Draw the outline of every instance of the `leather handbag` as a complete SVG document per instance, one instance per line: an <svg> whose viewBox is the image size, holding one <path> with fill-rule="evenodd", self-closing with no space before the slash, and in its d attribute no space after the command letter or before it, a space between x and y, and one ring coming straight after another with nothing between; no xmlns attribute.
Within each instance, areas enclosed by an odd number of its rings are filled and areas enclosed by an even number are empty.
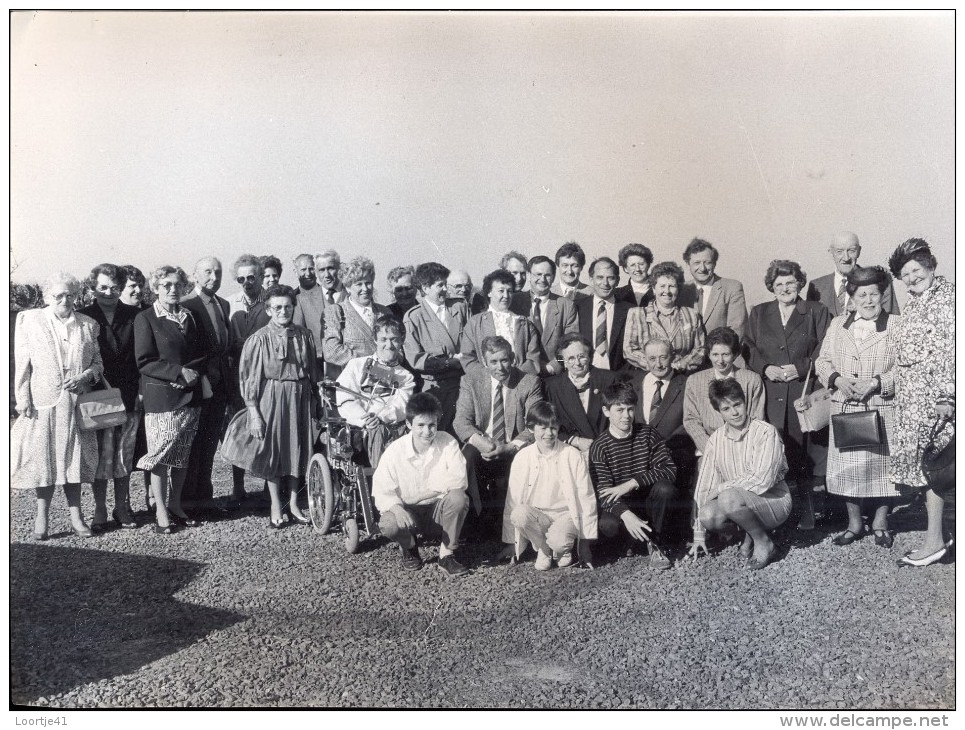
<svg viewBox="0 0 965 730"><path fill-rule="evenodd" d="M826 388L815 389L811 394L807 394L808 387L811 379L812 371L812 366L809 367L804 386L801 400L806 401L806 408L800 409L795 405L802 433L819 431L827 427L830 421L831 392Z"/></svg>
<svg viewBox="0 0 965 730"><path fill-rule="evenodd" d="M938 446L935 442L943 426L943 421L938 421L932 430L929 442L923 451L921 469L930 487L937 492L944 492L955 484L955 435L951 437L950 441L943 446Z"/></svg>
<svg viewBox="0 0 965 730"><path fill-rule="evenodd" d="M127 416L120 389L110 387L105 377L101 379L106 388L81 394L77 398L75 410L79 429L83 431L91 431L107 429L122 425L126 422Z"/></svg>
<svg viewBox="0 0 965 730"><path fill-rule="evenodd" d="M882 417L876 409L870 409L866 404L866 410L835 414L831 418L835 446L839 449L858 449L875 447L881 445L884 441L884 431Z"/></svg>

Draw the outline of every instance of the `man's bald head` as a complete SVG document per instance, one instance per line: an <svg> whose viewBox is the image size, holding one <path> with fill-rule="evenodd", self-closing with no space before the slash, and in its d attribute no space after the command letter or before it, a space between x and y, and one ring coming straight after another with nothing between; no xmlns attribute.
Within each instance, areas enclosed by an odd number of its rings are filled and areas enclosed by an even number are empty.
<svg viewBox="0 0 965 730"><path fill-rule="evenodd" d="M857 235L847 230L834 234L829 250L835 263L836 270L843 275L847 275L857 264L861 249Z"/></svg>
<svg viewBox="0 0 965 730"><path fill-rule="evenodd" d="M469 273L463 270L456 270L451 272L447 280L447 285L450 297L468 300L472 292L472 282Z"/></svg>
<svg viewBox="0 0 965 730"><path fill-rule="evenodd" d="M220 289L223 271L221 261L215 257L205 257L196 262L193 279L197 286L208 296L212 296Z"/></svg>

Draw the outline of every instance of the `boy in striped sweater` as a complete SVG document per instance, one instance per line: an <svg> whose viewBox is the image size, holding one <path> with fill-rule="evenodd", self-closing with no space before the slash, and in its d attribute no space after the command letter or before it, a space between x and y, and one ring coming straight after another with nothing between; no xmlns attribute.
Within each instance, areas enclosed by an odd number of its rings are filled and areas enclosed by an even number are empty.
<svg viewBox="0 0 965 730"><path fill-rule="evenodd" d="M634 410L637 400L635 391L628 382L616 382L602 392L603 413L609 419L609 428L594 440L589 451L590 471L600 505L598 531L603 536L612 538L619 534L621 521L631 539L649 544L651 568L663 570L671 567L670 561L657 545L667 511L675 496L676 468L668 448L655 430L642 423L634 423Z"/></svg>

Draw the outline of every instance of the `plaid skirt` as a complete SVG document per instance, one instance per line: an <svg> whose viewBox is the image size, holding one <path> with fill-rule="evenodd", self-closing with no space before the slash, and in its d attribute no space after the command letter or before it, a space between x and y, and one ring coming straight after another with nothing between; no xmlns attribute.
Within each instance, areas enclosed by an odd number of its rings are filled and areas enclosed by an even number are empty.
<svg viewBox="0 0 965 730"><path fill-rule="evenodd" d="M200 408L187 406L173 411L157 413L146 413L144 418L147 441L148 453L138 461L137 468L150 471L159 465L185 469L188 465L191 448L199 424Z"/></svg>
<svg viewBox="0 0 965 730"><path fill-rule="evenodd" d="M886 498L899 496L890 478L890 444L894 430L894 406L882 405L877 408L884 425L885 436L884 443L874 448L839 450L834 441L833 426L830 430L826 482L828 493L855 499L864 498ZM831 409L832 416L844 412L862 412L866 406L854 403L839 403L832 400Z"/></svg>

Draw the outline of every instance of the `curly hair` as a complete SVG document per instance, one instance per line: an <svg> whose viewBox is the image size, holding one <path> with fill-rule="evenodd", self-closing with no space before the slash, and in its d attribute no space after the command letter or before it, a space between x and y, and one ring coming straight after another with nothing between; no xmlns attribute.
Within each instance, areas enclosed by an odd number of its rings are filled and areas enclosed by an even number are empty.
<svg viewBox="0 0 965 730"><path fill-rule="evenodd" d="M85 283L87 287L92 290L96 290L97 280L100 275L104 275L110 278L117 287L122 289L126 283L126 273L119 266L108 263L102 263L93 267Z"/></svg>
<svg viewBox="0 0 965 730"><path fill-rule="evenodd" d="M662 277L668 277L673 279L677 283L678 290L683 287L684 281L684 273L682 268L674 262L670 261L666 261L654 265L649 271L648 276L648 280L652 288L655 288L657 280Z"/></svg>
<svg viewBox="0 0 965 730"><path fill-rule="evenodd" d="M280 278L283 272L283 267L280 259L273 255L265 255L258 258L262 268L262 273L269 268L275 270ZM305 254L296 257L295 261L296 261L307 254ZM311 259L311 255L306 255L310 257Z"/></svg>
<svg viewBox="0 0 965 730"><path fill-rule="evenodd" d="M360 281L367 279L374 281L375 275L375 268L374 263L370 258L363 256L357 256L348 262L341 265L339 278L345 287L349 287Z"/></svg>
<svg viewBox="0 0 965 730"><path fill-rule="evenodd" d="M859 288L864 286L873 285L877 287L879 292L883 294L890 284L889 274L882 266L874 265L876 266L864 267L855 266L846 276L845 289L849 297L853 297Z"/></svg>
<svg viewBox="0 0 965 730"><path fill-rule="evenodd" d="M511 289L515 288L515 280L512 274L503 269L497 269L484 277L482 289L484 295L488 297L494 283L502 283L510 287Z"/></svg>
<svg viewBox="0 0 965 730"><path fill-rule="evenodd" d="M390 288L403 277L407 275L415 277L415 268L410 265L406 266L397 266L392 268L388 273L387 278L387 282Z"/></svg>
<svg viewBox="0 0 965 730"><path fill-rule="evenodd" d="M133 281L142 287L146 286L146 277L140 269L133 265L123 265L119 267L125 277L124 286L126 286L127 281Z"/></svg>
<svg viewBox="0 0 965 730"><path fill-rule="evenodd" d="M574 241L568 241L561 246L557 251L555 255L555 262L558 267L561 258L572 258L576 260L581 269L586 265L586 257L585 253L580 245Z"/></svg>
<svg viewBox="0 0 965 730"><path fill-rule="evenodd" d="M237 277L238 269L245 266L252 266L256 268L256 276L259 280L263 277L264 269L262 262L259 257L257 257L251 254L243 254L235 261L232 267L232 273L233 277Z"/></svg>
<svg viewBox="0 0 965 730"><path fill-rule="evenodd" d="M60 284L65 285L70 293L75 297L81 292L82 284L74 275L67 272L57 271L48 276L42 285L42 289L45 299L47 295L54 286Z"/></svg>
<svg viewBox="0 0 965 730"><path fill-rule="evenodd" d="M737 355L740 349L740 336L730 327L723 326L714 329L707 335L706 344L708 353L715 345L723 345L729 348L732 354Z"/></svg>
<svg viewBox="0 0 965 730"><path fill-rule="evenodd" d="M790 260L772 260L769 265L765 277L765 285L768 290L773 293L774 282L778 277L785 276L792 276L798 281L800 289L803 290L807 282L806 273L803 271L798 263Z"/></svg>
<svg viewBox="0 0 965 730"><path fill-rule="evenodd" d="M163 265L151 272L149 279L149 287L151 291L157 293L160 281L170 275L175 274L178 279L177 293L182 297L192 291L193 287L189 280L187 275L181 267L169 265Z"/></svg>
<svg viewBox="0 0 965 730"><path fill-rule="evenodd" d="M653 255L651 251L647 246L637 243L631 243L622 247L618 254L618 260L621 267L626 267L629 256L639 256L643 258L649 268L652 264L653 260Z"/></svg>
<svg viewBox="0 0 965 730"><path fill-rule="evenodd" d="M266 291L265 300L267 302L276 297L283 297L288 298L293 307L297 305L297 295L294 289L287 285L279 284L275 284Z"/></svg>

